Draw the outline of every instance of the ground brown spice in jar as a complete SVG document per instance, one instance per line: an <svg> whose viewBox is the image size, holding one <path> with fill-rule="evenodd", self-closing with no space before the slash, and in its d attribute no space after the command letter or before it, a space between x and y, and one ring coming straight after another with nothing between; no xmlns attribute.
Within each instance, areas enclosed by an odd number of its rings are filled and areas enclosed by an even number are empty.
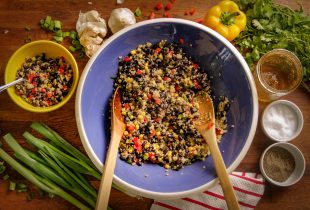
<svg viewBox="0 0 310 210"><path fill-rule="evenodd" d="M267 151L264 157L263 162L263 166L266 173L268 177L269 177L275 181L279 182L283 182L287 180L290 175L291 175L295 168L295 162L294 158L290 152L285 149L281 147L273 147Z"/></svg>

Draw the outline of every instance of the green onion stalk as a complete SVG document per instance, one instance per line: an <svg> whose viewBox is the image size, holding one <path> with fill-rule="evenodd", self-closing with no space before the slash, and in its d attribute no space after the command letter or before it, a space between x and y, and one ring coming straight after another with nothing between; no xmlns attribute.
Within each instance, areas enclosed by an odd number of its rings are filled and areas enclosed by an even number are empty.
<svg viewBox="0 0 310 210"><path fill-rule="evenodd" d="M15 170L36 186L45 191L52 194L57 195L63 198L72 204L80 209L86 210L90 210L90 208L86 206L75 198L63 190L51 181L41 176L34 173L25 167L23 166L15 160L2 149L0 147L0 157L6 162Z"/></svg>

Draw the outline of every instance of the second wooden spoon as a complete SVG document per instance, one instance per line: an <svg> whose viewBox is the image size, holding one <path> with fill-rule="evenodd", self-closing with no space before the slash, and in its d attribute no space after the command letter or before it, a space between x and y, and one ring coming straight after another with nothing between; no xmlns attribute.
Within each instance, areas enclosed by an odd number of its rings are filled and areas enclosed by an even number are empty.
<svg viewBox="0 0 310 210"><path fill-rule="evenodd" d="M230 210L236 210L240 209L239 205L227 172L226 167L220 152L216 138L215 127L215 121L214 108L213 103L211 98L208 93L203 92L198 94L195 100L199 105L199 111L200 115L199 119L194 122L195 127L202 136L207 143L209 147L214 163L215 167L224 195L227 205Z"/></svg>

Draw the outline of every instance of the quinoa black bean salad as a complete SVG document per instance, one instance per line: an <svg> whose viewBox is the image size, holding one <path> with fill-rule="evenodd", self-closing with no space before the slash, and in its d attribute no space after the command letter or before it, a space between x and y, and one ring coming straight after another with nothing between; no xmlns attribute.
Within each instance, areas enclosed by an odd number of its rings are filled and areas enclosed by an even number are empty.
<svg viewBox="0 0 310 210"><path fill-rule="evenodd" d="M73 79L73 72L70 64L66 63L64 57L52 58L46 58L46 55L43 53L34 57L26 58L20 69L16 72L16 78L24 78L25 81L15 86L15 92L23 98L27 102L32 105L36 107L48 107L57 104L63 100L63 99L68 93L72 85Z"/></svg>
<svg viewBox="0 0 310 210"><path fill-rule="evenodd" d="M120 57L118 75L115 81L115 86L121 87L122 114L126 125L126 130L123 135L119 148L120 158L125 161L131 164L141 165L145 162L149 162L161 165L165 168L177 170L198 160L204 160L205 157L210 154L207 146L202 137L194 127L193 121L199 118L198 105L194 100L195 94L203 90L210 93L210 81L206 73L200 69L199 65L183 52L181 47L174 43L168 43L163 40L156 44L146 43L131 51L127 57ZM228 99L222 96L216 114L216 131L218 142L226 131L227 125L226 112L228 108Z"/></svg>

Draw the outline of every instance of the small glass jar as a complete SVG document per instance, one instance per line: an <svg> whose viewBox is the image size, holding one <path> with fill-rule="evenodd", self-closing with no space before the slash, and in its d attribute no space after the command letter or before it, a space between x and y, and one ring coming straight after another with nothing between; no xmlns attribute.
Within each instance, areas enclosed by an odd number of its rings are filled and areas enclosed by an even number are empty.
<svg viewBox="0 0 310 210"><path fill-rule="evenodd" d="M268 102L273 101L295 90L300 84L302 80L303 74L302 70L302 66L297 56L293 53L287 50L283 49L276 49L267 53L261 57L257 64L256 68L254 72L254 78L258 94L259 101Z"/></svg>

